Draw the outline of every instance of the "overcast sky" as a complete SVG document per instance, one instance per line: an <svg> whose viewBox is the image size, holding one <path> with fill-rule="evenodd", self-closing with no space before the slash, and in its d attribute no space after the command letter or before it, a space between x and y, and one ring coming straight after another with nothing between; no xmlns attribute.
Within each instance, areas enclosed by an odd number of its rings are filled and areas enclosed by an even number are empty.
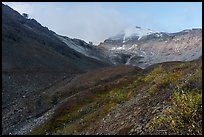
<svg viewBox="0 0 204 137"><path fill-rule="evenodd" d="M33 18L43 25L54 31L58 34L67 36L73 38L78 38L86 41L87 42L91 41L97 44L103 41L111 36L113 36L120 32L125 28L129 26L138 26L151 29L157 31L173 32L177 32L185 29L198 28L202 28L202 3L200 2L161 2L96 2L2 2L7 5L8 5L20 13L28 13L30 18Z"/></svg>

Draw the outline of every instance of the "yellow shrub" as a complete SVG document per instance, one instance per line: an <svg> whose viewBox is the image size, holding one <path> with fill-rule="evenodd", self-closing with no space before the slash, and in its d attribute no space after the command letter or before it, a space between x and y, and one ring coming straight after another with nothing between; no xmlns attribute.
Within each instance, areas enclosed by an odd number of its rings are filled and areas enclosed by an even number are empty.
<svg viewBox="0 0 204 137"><path fill-rule="evenodd" d="M183 134L190 135L201 135L202 133L202 94L200 90L189 90L191 91L186 91L183 93L179 92L175 92L172 97L171 102L170 101L171 105L172 106L162 111L162 113L158 116L153 118L147 125L149 129L150 133L154 133L162 129L163 130L167 130L166 134L176 134L185 135Z"/></svg>

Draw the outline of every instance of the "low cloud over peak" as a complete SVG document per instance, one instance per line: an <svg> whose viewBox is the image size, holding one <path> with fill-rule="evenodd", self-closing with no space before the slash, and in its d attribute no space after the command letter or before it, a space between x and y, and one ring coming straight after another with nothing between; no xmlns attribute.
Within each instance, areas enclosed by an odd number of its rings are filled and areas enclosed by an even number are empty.
<svg viewBox="0 0 204 137"><path fill-rule="evenodd" d="M158 31L175 32L183 30L189 28L201 28L202 24L202 7L201 3L196 3L192 2L188 3L153 3L131 2L103 3L96 2L94 3L84 2L22 2L4 2L4 4L11 6L15 10L21 13L28 13L30 18L33 18L43 25L54 31L58 34L67 36L72 38L76 38L84 40L87 42L91 41L95 44L97 44L112 36L116 35L130 25L143 27Z"/></svg>

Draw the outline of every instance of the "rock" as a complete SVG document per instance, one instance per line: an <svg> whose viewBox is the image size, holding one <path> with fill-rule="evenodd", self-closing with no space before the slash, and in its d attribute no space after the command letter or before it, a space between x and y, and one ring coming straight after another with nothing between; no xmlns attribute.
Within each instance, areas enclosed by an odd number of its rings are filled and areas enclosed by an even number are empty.
<svg viewBox="0 0 204 137"><path fill-rule="evenodd" d="M116 117L120 116L120 113L118 113L114 116Z"/></svg>
<svg viewBox="0 0 204 137"><path fill-rule="evenodd" d="M135 129L137 130L141 130L142 128L142 126L139 126Z"/></svg>
<svg viewBox="0 0 204 137"><path fill-rule="evenodd" d="M125 122L123 122L125 121L121 122L121 125L124 125Z"/></svg>

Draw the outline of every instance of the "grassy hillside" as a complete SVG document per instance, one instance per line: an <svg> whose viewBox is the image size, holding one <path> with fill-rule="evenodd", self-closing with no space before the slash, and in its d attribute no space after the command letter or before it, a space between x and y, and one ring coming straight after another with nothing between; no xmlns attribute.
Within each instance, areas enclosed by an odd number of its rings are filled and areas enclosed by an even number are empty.
<svg viewBox="0 0 204 137"><path fill-rule="evenodd" d="M166 134L171 135L175 134L188 135L198 135L202 134L202 88L202 66L201 59L190 62L172 62L155 65L148 68L143 72L139 73L134 72L129 80L122 82L118 82L116 79L115 86L104 89L103 92L97 92L98 88L92 89L95 93L94 96L91 96L79 101L73 105L68 107L64 104L62 108L50 121L33 130L30 134L58 134L62 135L69 134L131 134L135 135L140 134Z"/></svg>

